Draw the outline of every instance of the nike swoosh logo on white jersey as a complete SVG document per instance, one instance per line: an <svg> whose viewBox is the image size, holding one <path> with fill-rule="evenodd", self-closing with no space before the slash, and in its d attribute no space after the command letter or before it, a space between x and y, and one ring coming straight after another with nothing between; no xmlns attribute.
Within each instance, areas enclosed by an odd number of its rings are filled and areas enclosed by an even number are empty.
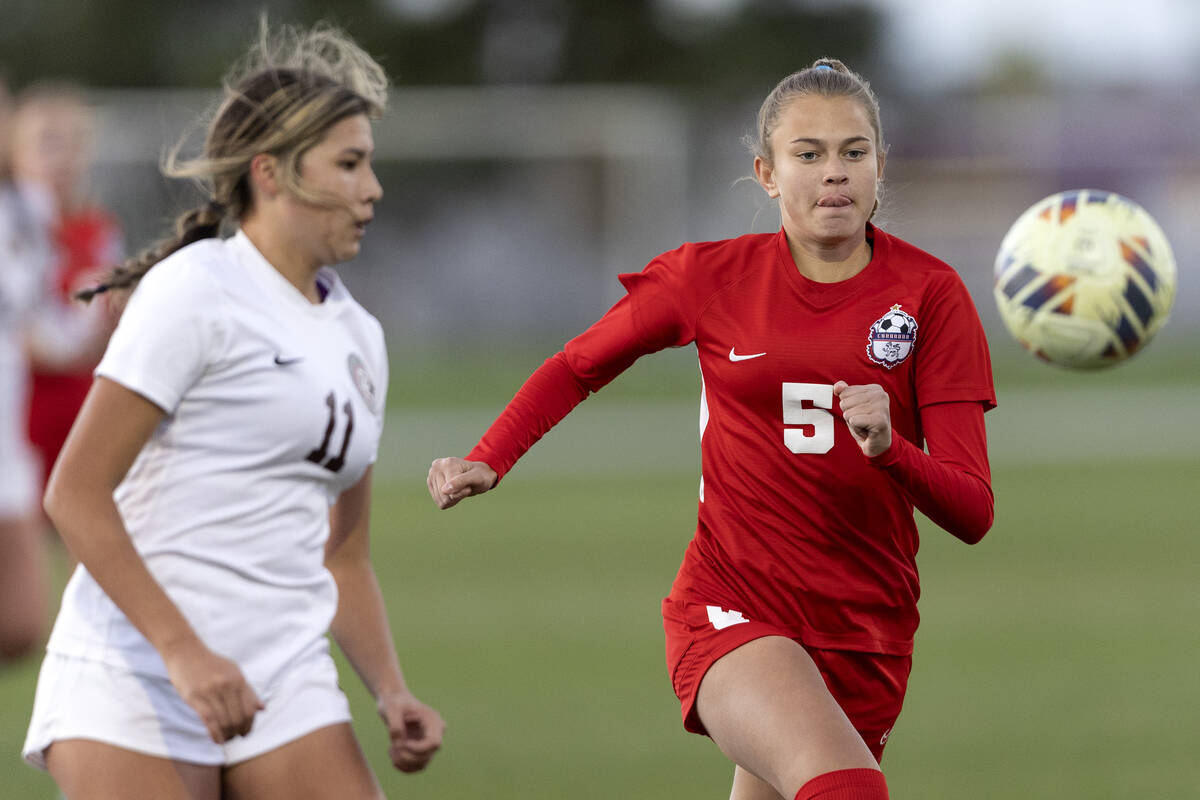
<svg viewBox="0 0 1200 800"><path fill-rule="evenodd" d="M731 348L729 355L730 361L735 362L757 358L767 354L764 352L741 355L735 353L736 348Z"/></svg>
<svg viewBox="0 0 1200 800"><path fill-rule="evenodd" d="M304 359L302 357L290 357L286 358L281 355L283 354L277 354L274 358L274 363L279 366L283 366L298 362Z"/></svg>

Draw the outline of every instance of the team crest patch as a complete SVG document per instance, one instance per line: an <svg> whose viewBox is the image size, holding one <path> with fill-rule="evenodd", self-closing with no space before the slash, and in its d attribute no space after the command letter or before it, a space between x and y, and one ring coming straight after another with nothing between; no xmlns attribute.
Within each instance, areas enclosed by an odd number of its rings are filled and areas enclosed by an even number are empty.
<svg viewBox="0 0 1200 800"><path fill-rule="evenodd" d="M891 369L907 359L915 346L918 325L914 317L900 309L900 305L896 304L886 313L872 324L868 336L867 353L871 361Z"/></svg>
<svg viewBox="0 0 1200 800"><path fill-rule="evenodd" d="M353 353L348 357L348 367L352 381L359 391L366 404L372 411L376 411L376 387L363 361L357 354Z"/></svg>

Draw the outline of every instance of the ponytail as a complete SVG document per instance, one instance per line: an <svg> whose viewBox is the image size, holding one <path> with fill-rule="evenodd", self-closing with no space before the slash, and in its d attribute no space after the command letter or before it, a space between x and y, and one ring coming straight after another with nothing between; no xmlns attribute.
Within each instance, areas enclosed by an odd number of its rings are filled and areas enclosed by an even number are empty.
<svg viewBox="0 0 1200 800"><path fill-rule="evenodd" d="M143 276L155 265L180 249L199 240L218 237L228 208L217 200L211 200L203 205L186 212L177 218L174 225L175 234L160 241L136 256L113 268L100 285L77 292L75 298L86 302L91 300L97 295L113 290L132 289Z"/></svg>

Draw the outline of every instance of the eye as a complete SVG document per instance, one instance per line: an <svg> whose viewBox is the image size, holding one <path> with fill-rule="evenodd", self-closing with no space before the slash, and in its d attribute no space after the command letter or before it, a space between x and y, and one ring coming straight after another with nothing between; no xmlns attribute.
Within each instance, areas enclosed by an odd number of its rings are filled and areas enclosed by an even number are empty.
<svg viewBox="0 0 1200 800"><path fill-rule="evenodd" d="M338 162L338 166L344 170L351 171L357 167L359 162L357 159L346 159Z"/></svg>
<svg viewBox="0 0 1200 800"><path fill-rule="evenodd" d="M802 161L815 161L820 155L814 151L804 151L796 154L798 159Z"/></svg>
<svg viewBox="0 0 1200 800"><path fill-rule="evenodd" d="M860 160L864 158L868 155L867 151L860 149L854 149L847 151L846 156L853 160Z"/></svg>

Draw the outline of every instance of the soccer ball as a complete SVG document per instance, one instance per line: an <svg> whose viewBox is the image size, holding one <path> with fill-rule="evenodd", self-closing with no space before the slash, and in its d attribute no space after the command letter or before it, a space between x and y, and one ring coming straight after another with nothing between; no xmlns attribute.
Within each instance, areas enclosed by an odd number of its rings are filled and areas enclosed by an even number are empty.
<svg viewBox="0 0 1200 800"><path fill-rule="evenodd" d="M994 293L1001 318L1016 341L1041 359L1066 367L1090 370L1118 363L1145 347L1166 322L1175 297L1176 265L1168 240L1151 216L1133 201L1112 192L1083 188L1054 194L1033 205L1016 220L1003 240L995 260Z"/></svg>
<svg viewBox="0 0 1200 800"><path fill-rule="evenodd" d="M907 314L897 311L892 311L885 315L878 323L880 331L887 333L909 334L910 330L914 326L912 318Z"/></svg>

